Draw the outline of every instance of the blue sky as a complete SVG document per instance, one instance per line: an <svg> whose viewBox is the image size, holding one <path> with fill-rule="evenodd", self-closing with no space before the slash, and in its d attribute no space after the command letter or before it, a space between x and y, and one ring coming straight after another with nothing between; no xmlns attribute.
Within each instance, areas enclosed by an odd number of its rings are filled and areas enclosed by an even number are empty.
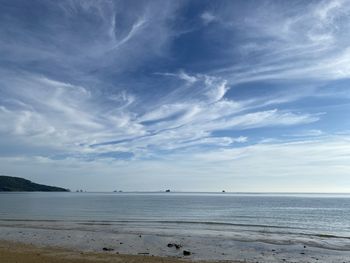
<svg viewBox="0 0 350 263"><path fill-rule="evenodd" d="M121 190L162 190L168 188L183 191L247 191L350 192L350 5L349 1L106 1L23 1L0 1L0 173L71 188L102 191Z"/></svg>

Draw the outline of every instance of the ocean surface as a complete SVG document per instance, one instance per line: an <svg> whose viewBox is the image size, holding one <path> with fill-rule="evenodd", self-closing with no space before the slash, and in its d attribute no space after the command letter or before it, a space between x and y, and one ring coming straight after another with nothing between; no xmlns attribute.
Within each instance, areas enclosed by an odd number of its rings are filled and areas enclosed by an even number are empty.
<svg viewBox="0 0 350 263"><path fill-rule="evenodd" d="M275 243L293 243L304 242L318 247L350 251L350 195L314 194L251 194L209 193L0 193L0 226L12 225L17 226L52 227L68 229L83 229L97 231L112 230L117 232L134 233L144 233L164 235L191 235L230 238L246 241L257 241Z"/></svg>

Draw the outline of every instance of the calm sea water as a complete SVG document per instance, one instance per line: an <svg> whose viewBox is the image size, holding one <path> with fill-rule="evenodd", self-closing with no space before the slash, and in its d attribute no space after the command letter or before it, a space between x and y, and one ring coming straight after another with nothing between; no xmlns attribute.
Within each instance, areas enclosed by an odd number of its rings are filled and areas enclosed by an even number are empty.
<svg viewBox="0 0 350 263"><path fill-rule="evenodd" d="M0 222L4 223L16 221L42 221L73 222L87 225L113 225L133 229L153 229L157 231L200 231L217 235L221 235L239 231L267 233L274 234L294 234L309 235L324 238L350 238L350 195L294 194L283 195L269 194L226 194L158 193L0 193Z"/></svg>

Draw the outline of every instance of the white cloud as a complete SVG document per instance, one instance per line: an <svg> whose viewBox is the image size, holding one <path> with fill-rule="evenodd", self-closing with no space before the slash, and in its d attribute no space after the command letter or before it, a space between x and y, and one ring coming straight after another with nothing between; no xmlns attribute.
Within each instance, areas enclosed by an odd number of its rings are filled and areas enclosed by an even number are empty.
<svg viewBox="0 0 350 263"><path fill-rule="evenodd" d="M315 178L320 171L324 177L333 170L343 177L349 171L347 153L348 139L327 137L325 133L309 125L323 119L322 110L287 104L305 98L349 98L349 93L345 88L333 95L335 88L327 90L320 88L326 81L350 78L350 53L348 35L349 9L345 1L310 3L292 10L273 4L249 9L249 14L232 15L233 7L203 12L200 17L202 24L196 29L178 22L179 2L146 2L131 8L124 8L119 2L103 1L72 1L68 4L59 2L61 19L45 25L40 33L33 28L30 32L19 23L5 23L0 32L0 48L7 69L0 70L0 122L4 124L0 126L0 157L0 165L6 173L17 175L25 171L44 175L44 168L59 174L74 174L77 186L81 174L87 173L92 182L101 182L101 189L108 186L93 174L105 174L113 178L118 170L125 187L131 187L143 176L156 186L163 187L159 182L175 184L180 190L179 173L181 181L187 178L201 189L209 189L217 174L224 184L234 185L237 176L251 178L258 174L265 178L274 175L297 177L308 172ZM183 63L188 58L176 57L173 46L183 35L195 32L203 37L213 54L189 57L189 64ZM300 142L286 145L281 138L260 139L260 144L252 145L259 133L250 129L285 127L302 126L298 131L292 130L286 139ZM123 152L133 153L134 157L129 161L98 157L98 153ZM69 26L72 20L82 18L78 15L91 18L79 20L82 31ZM241 83L262 80L261 90ZM321 138L325 141L299 141L308 137ZM170 68L176 68L173 72L149 73ZM301 85L297 87L286 86L292 82ZM165 67L153 69L165 61ZM280 84L278 89L268 84ZM216 43L220 44L220 52L216 48ZM15 42L10 36L18 36Z"/></svg>
<svg viewBox="0 0 350 263"><path fill-rule="evenodd" d="M121 161L97 160L90 162L85 162L78 159L51 160L46 158L14 157L0 158L0 165L4 173L15 175L24 174L29 178L39 181L53 183L74 189L83 187L89 190L112 190L116 188L126 190L162 190L166 187L177 190L216 191L224 189L232 191L276 191L303 192L307 191L316 192L346 192L349 186L348 179L350 171L350 138L345 136L329 137L325 140L312 140L289 143L275 143L261 144L235 148L219 149L217 148L200 152L183 152L165 156L159 159L141 160L135 165L133 161ZM50 175L46 174L49 169Z"/></svg>
<svg viewBox="0 0 350 263"><path fill-rule="evenodd" d="M342 9L344 4L346 4L346 1L339 0L336 0L332 1L322 1L319 5L314 11L315 15L319 17L321 21L326 21L331 19L332 20L334 13L334 11L338 11ZM331 16L332 18L329 17Z"/></svg>
<svg viewBox="0 0 350 263"><path fill-rule="evenodd" d="M225 80L220 83L217 83L213 84L213 82L211 78L206 78L205 83L208 87L210 87L206 93L206 94L208 98L211 102L215 102L221 100L225 95L228 90L227 81L225 81Z"/></svg>
<svg viewBox="0 0 350 263"><path fill-rule="evenodd" d="M211 13L207 11L207 12L202 13L201 16L200 16L203 21L204 24L208 24L218 19L217 18L217 17Z"/></svg>
<svg viewBox="0 0 350 263"><path fill-rule="evenodd" d="M266 80L325 80L341 79L350 77L349 64L349 54L348 47L350 42L347 36L350 10L348 1L321 1L297 8L292 12L287 11L284 7L276 4L254 9L244 20L226 17L225 26L236 30L244 28L246 37L250 40L242 43L232 43L232 50L241 50L245 58L243 63L214 70L215 73L220 74L230 81L230 84L235 84L253 81ZM233 59L238 55L234 52Z"/></svg>
<svg viewBox="0 0 350 263"><path fill-rule="evenodd" d="M143 101L136 101L134 96L123 91L109 99L95 97L87 88L39 76L23 74L2 81L16 87L16 89L7 89L9 96L16 98L16 107L12 107L13 100L0 100L1 107L0 116L3 123L7 123L6 128L0 131L6 136L20 138L21 144L25 144L55 147L61 151L65 149L70 154L76 155L94 152L119 151L126 151L136 153L136 158L154 153L160 150L166 150L207 145L219 147L238 142L245 142L245 135L237 138L225 137L211 137L212 133L218 130L241 130L255 128L277 126L287 126L311 123L319 120L319 116L315 115L276 110L252 111L256 106L256 102L237 102L223 98L228 89L225 80L204 75L196 75L196 82L180 87L164 102L143 105L145 111L137 111L133 109ZM18 100L25 108L18 108ZM92 149L88 145L96 145Z"/></svg>
<svg viewBox="0 0 350 263"><path fill-rule="evenodd" d="M276 109L272 110L262 111L239 115L230 119L223 119L208 125L208 126L212 125L212 129L246 129L262 127L277 126L285 126L302 124L315 122L319 120L319 116L315 115L305 114L297 114L289 112L281 112Z"/></svg>
<svg viewBox="0 0 350 263"><path fill-rule="evenodd" d="M192 75L192 76L188 74L183 71L180 71L179 75L178 73L178 77L190 83L193 83L197 81L197 78L196 77Z"/></svg>
<svg viewBox="0 0 350 263"><path fill-rule="evenodd" d="M309 129L311 130L306 130L291 134L285 136L303 137L313 137L325 135L325 134L322 130L314 129Z"/></svg>
<svg viewBox="0 0 350 263"><path fill-rule="evenodd" d="M185 81L189 83L187 84L192 84L196 82L198 79L195 75L191 75L182 70L181 69L178 73L162 72L157 72L153 74L157 75L173 77L175 77Z"/></svg>
<svg viewBox="0 0 350 263"><path fill-rule="evenodd" d="M138 31L140 31L146 22L147 21L143 19L139 19L141 20L136 21L132 26L130 30L126 36L115 44L113 47L113 49L117 48L126 43L138 33Z"/></svg>
<svg viewBox="0 0 350 263"><path fill-rule="evenodd" d="M15 99L27 107L22 109L17 106L13 107L12 102L7 99L0 99L0 104L4 104L0 113L0 117L6 125L6 131L9 136L18 136L25 140L31 144L49 145L53 144L60 148L68 147L68 150L80 150L76 145L89 143L110 139L121 136L136 135L142 135L141 125L132 122L132 113L124 110L125 106L130 104L128 95L123 92L119 95L125 103L118 103L119 108L109 111L98 105L95 99L88 90L82 87L45 78L23 74L14 79L9 79L3 78L3 84L8 81L8 85L16 88L7 90L8 95L17 98Z"/></svg>

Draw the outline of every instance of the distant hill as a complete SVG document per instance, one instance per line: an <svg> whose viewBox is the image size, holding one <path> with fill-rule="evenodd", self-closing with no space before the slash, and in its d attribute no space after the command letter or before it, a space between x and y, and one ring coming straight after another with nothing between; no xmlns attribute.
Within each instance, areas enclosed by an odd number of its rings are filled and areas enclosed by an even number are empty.
<svg viewBox="0 0 350 263"><path fill-rule="evenodd" d="M38 184L32 182L28 180L22 178L6 176L0 175L0 191L27 191L34 192L32 191L51 192L65 192L69 191L68 189Z"/></svg>

